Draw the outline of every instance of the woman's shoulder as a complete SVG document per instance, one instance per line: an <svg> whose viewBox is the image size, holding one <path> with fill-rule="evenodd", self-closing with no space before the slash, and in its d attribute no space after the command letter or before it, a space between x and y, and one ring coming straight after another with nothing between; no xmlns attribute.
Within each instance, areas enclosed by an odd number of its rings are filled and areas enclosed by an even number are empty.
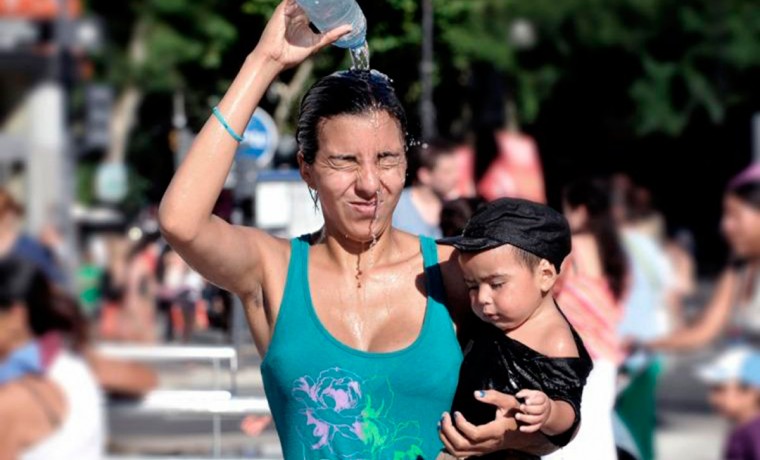
<svg viewBox="0 0 760 460"><path fill-rule="evenodd" d="M42 440L56 429L53 418L61 420L66 410L66 403L64 395L60 388L48 378L32 377L24 377L0 386L0 419L11 422L6 426L15 428L10 432L5 432L0 438L0 448L4 449L9 448L21 450Z"/></svg>

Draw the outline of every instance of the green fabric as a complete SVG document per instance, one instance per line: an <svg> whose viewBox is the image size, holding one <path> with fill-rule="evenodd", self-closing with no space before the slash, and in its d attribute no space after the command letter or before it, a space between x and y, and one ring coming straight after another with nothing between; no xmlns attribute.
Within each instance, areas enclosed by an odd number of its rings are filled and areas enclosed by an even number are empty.
<svg viewBox="0 0 760 460"><path fill-rule="evenodd" d="M418 338L408 348L388 353L370 353L350 348L333 337L321 323L313 307L307 273L310 246L305 236L292 241L292 250L284 295L271 343L261 367L265 390L286 459L345 459L402 460L435 459L442 446L438 437L437 423L442 413L450 408L457 382L462 356L449 314L442 302L444 292L435 242L428 238L421 237L428 302L423 325ZM331 289L331 286L317 286L313 289Z"/></svg>
<svg viewBox="0 0 760 460"><path fill-rule="evenodd" d="M93 316L97 310L101 297L100 285L103 274L103 269L94 265L83 265L77 272L76 280L80 303L82 309L87 316Z"/></svg>
<svg viewBox="0 0 760 460"><path fill-rule="evenodd" d="M615 410L633 438L641 455L641 460L654 460L655 454L656 406L656 392L658 378L661 372L661 362L656 359L647 367L633 378L627 387L618 397Z"/></svg>

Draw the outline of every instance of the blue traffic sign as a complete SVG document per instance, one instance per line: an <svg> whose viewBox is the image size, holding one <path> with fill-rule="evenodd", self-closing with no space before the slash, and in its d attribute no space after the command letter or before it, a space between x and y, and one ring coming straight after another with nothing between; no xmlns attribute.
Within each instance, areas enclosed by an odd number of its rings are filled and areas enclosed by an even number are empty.
<svg viewBox="0 0 760 460"><path fill-rule="evenodd" d="M262 167L266 167L271 161L277 148L279 140L279 134L275 123L271 116L261 108L257 108L254 114L243 133L243 140L240 144L237 153L255 158L257 166Z"/></svg>

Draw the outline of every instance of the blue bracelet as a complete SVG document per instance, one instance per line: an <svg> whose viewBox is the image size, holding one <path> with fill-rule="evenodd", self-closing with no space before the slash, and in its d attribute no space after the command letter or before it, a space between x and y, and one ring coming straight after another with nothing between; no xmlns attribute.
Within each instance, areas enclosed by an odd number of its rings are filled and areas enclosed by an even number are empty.
<svg viewBox="0 0 760 460"><path fill-rule="evenodd" d="M217 106L212 108L212 112L215 117L223 126L230 135L239 143L243 141L243 137L237 134L229 125L220 112Z"/></svg>

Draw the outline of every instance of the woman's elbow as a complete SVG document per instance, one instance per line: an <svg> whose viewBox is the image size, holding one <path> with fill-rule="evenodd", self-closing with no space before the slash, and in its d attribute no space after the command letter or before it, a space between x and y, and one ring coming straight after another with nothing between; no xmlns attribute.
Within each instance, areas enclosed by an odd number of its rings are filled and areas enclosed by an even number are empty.
<svg viewBox="0 0 760 460"><path fill-rule="evenodd" d="M165 197L159 208L158 217L159 226L162 236L171 244L180 243L188 243L194 240L198 232L197 225L193 225L185 215L168 203Z"/></svg>

